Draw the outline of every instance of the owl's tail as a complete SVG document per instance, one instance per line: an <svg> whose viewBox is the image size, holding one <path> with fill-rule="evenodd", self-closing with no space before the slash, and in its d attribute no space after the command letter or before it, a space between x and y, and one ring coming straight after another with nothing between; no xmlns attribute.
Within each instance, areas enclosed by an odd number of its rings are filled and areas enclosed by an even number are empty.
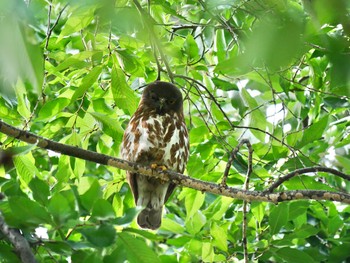
<svg viewBox="0 0 350 263"><path fill-rule="evenodd" d="M140 213L137 218L137 222L140 227L154 230L159 228L161 224L162 212L162 207L160 207L157 209L150 208L146 207Z"/></svg>

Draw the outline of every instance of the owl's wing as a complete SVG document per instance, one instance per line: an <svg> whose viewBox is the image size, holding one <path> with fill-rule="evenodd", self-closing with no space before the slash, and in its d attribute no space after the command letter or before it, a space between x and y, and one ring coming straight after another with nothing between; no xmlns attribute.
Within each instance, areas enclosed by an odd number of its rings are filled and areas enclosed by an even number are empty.
<svg viewBox="0 0 350 263"><path fill-rule="evenodd" d="M176 187L176 184L175 184L171 182L172 183L170 183L165 196L164 203L165 204L173 192Z"/></svg>

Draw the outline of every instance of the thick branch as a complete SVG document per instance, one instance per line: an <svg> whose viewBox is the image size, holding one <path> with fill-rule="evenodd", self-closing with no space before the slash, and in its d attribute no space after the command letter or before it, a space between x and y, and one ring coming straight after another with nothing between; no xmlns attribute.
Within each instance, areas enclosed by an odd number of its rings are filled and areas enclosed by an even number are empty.
<svg viewBox="0 0 350 263"><path fill-rule="evenodd" d="M10 228L6 223L2 215L0 213L0 230L8 239L14 247L16 252L16 253L23 263L35 263L37 262L27 241L18 231L18 230Z"/></svg>
<svg viewBox="0 0 350 263"><path fill-rule="evenodd" d="M106 155L86 150L76 147L55 142L33 134L29 132L20 130L5 123L0 120L0 132L25 142L36 145L41 148L48 149L56 152L101 164L107 165L156 178L160 178L165 181L169 180L178 185L188 187L197 190L248 201L280 202L298 199L328 200L341 202L350 204L350 194L317 190L300 190L272 193L257 191L250 191L224 186L210 182L201 181L170 170L162 171L155 170L145 166Z"/></svg>

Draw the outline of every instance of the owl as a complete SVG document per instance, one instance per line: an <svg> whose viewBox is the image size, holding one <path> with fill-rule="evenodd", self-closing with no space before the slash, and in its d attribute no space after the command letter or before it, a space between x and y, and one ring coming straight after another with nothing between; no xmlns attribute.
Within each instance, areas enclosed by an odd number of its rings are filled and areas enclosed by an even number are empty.
<svg viewBox="0 0 350 263"><path fill-rule="evenodd" d="M167 82L157 81L150 84L144 89L141 100L137 109L125 130L121 150L121 154L123 159L153 168L159 166L181 173L185 170L189 154L189 140L188 133L184 119L182 94L178 88L172 84ZM140 227L154 230L159 228L161 224L163 206L175 189L175 184L171 182L167 182L161 179L151 178L141 174L132 172L127 172L127 179L133 194L136 205L142 207L142 209L137 218L137 222Z"/></svg>

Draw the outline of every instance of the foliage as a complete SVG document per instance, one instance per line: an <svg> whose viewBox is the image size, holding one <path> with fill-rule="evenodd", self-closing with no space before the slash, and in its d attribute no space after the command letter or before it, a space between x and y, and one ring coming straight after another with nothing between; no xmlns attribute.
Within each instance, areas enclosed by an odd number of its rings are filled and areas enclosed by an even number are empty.
<svg viewBox="0 0 350 263"><path fill-rule="evenodd" d="M53 140L117 157L124 128L137 106L142 86L155 80L160 71L162 80L173 81L181 88L185 96L186 121L190 131L191 155L187 169L189 176L213 182L220 182L230 153L242 138L249 138L254 149L253 166L249 190L264 190L278 177L298 168L320 165L336 168L350 174L349 141L350 53L349 2L345 0L331 1L263 0L153 1L138 1L82 0L3 0L0 4L0 118L8 123ZM85 262L191 262L234 261L243 259L242 234L242 201L201 193L191 189L178 189L167 206L160 231L152 232L139 229L134 219L137 212L130 192L126 184L124 171L44 151L17 141L0 134L1 146L17 152L12 169L0 168L0 190L6 197L0 204L0 210L9 225L19 228L32 245L39 262ZM292 201L278 204L252 202L247 217L247 236L249 259L261 262L338 262L349 260L350 207L338 203L310 201ZM350 183L325 172L296 177L284 183L281 189L322 189L350 192ZM247 150L242 148L231 169L227 182L229 186L243 188L247 166ZM3 262L16 262L10 245L4 238L0 243L0 257Z"/></svg>

